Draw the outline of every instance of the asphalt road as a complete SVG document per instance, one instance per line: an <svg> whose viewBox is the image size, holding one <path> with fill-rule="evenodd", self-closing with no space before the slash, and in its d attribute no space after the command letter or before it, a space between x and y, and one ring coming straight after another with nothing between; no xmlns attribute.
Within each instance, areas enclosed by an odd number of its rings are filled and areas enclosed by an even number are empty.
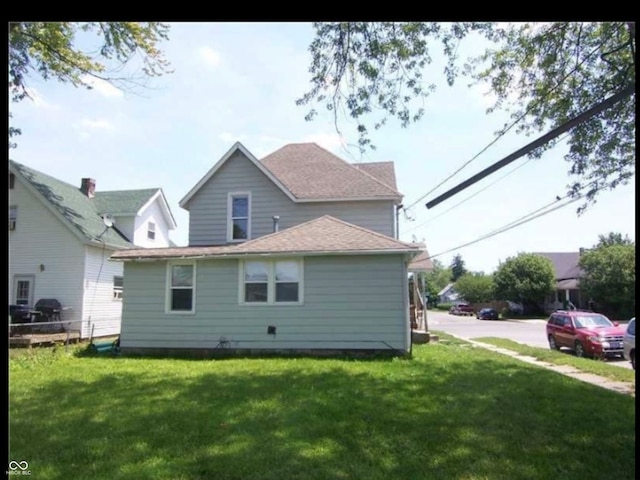
<svg viewBox="0 0 640 480"><path fill-rule="evenodd" d="M427 318L429 330L434 331L440 331L466 339L473 339L481 337L494 337L503 338L527 345L548 349L549 345L546 339L545 319L536 320L502 321L476 320L475 316L458 316L438 311L428 311ZM607 359L610 364L625 368L632 369L629 361L619 358ZM562 351L571 354L569 350L563 349Z"/></svg>

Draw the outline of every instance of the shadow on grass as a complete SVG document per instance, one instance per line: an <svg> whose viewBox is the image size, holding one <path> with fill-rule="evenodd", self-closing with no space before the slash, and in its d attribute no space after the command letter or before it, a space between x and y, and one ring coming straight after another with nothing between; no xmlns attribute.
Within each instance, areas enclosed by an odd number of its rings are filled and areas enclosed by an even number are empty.
<svg viewBox="0 0 640 480"><path fill-rule="evenodd" d="M418 347L414 361L353 362L333 359L319 362L315 359L246 359L202 361L111 358L71 358L62 370L46 380L17 379L10 392L11 459L27 460L36 478L147 479L332 479L353 478L506 479L557 478L635 478L635 403L632 399L470 347L436 346ZM455 348L457 353L443 361L437 353Z"/></svg>

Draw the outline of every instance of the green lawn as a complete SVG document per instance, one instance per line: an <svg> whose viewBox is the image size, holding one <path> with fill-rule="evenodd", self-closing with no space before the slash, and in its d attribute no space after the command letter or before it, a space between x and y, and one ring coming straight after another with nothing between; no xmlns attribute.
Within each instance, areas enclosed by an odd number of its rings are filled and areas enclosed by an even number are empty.
<svg viewBox="0 0 640 480"><path fill-rule="evenodd" d="M635 399L458 341L449 341L413 347L413 360L260 359L192 360L76 356L63 350L11 351L9 368L10 460L27 461L33 478L44 479L372 479L508 480L613 478L622 480L635 478Z"/></svg>
<svg viewBox="0 0 640 480"><path fill-rule="evenodd" d="M493 337L483 337L481 338L472 338L474 340L514 351L524 355L530 356L546 362L561 365L569 365L587 373L591 373L605 377L616 381L627 382L631 383L635 385L635 370L622 368L611 364L611 362L628 361L618 359L605 361L586 358L578 358L568 350L557 351L525 345L508 339Z"/></svg>

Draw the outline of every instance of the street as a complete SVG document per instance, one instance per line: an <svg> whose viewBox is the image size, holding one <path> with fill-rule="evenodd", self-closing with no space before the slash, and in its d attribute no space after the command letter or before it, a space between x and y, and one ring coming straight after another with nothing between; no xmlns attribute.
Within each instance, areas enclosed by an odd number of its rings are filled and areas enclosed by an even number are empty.
<svg viewBox="0 0 640 480"><path fill-rule="evenodd" d="M440 311L430 310L427 314L428 329L432 331L440 331L466 339L472 339L482 337L495 337L509 339L516 342L536 347L548 349L549 345L547 341L545 328L546 320L497 321L485 320L477 320L475 316L458 316ZM630 362L621 358L607 359L610 364L625 368L632 369ZM569 350L561 350L570 354Z"/></svg>

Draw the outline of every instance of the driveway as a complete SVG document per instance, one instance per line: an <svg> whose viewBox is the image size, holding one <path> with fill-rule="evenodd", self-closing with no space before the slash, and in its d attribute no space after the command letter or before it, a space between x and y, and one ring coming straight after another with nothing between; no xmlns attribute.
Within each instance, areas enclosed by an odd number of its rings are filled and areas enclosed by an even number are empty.
<svg viewBox="0 0 640 480"><path fill-rule="evenodd" d="M428 311L428 326L430 330L437 330L466 339L470 339L482 337L495 337L509 339L516 342L535 347L548 349L549 347L546 337L545 323L547 319L531 320L518 320L500 321L478 320L474 317L452 315L447 312L435 311ZM615 358L607 360L611 365L631 369L631 364L627 360ZM569 350L564 349L562 351L571 354Z"/></svg>

